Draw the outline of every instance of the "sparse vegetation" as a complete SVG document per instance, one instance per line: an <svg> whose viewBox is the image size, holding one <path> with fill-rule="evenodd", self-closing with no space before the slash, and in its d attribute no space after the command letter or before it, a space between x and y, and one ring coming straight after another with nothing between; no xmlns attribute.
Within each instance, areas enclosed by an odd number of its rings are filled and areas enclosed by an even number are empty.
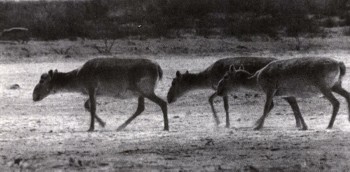
<svg viewBox="0 0 350 172"><path fill-rule="evenodd" d="M302 22L295 22L301 28L306 28L301 32L308 32L312 33L319 30L320 25L328 27L338 26L330 17L337 16L344 18L344 25L350 25L347 9L347 0L339 0L335 1L327 0L322 3L316 0L299 1L293 0L263 0L259 1L251 0L194 0L190 1L180 0L172 0L168 1L160 0L92 0L88 1L50 1L0 2L0 29L18 26L26 27L30 29L32 38L43 40L53 40L67 38L74 40L78 37L96 39L103 39L107 37L110 39L115 39L132 36L137 36L141 39L153 37L181 37L187 34L208 37L212 35L241 37L243 36L266 35L270 37L284 36L282 30L294 30L288 25L296 20L302 19ZM322 23L317 22L317 16L323 16L328 19ZM301 31L299 28L294 31Z"/></svg>
<svg viewBox="0 0 350 172"><path fill-rule="evenodd" d="M59 48L51 47L51 50L57 54L64 55L68 55L69 52L72 47L71 45L70 47L66 48Z"/></svg>
<svg viewBox="0 0 350 172"><path fill-rule="evenodd" d="M100 53L103 54L111 54L111 51L115 43L115 40L111 40L105 39L103 41L103 46L99 46L95 44L91 46L95 49Z"/></svg>

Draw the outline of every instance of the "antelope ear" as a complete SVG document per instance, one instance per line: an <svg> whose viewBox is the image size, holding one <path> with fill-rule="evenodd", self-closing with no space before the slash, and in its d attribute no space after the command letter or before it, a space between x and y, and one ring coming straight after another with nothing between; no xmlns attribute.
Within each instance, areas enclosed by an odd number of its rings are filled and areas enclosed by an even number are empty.
<svg viewBox="0 0 350 172"><path fill-rule="evenodd" d="M239 68L239 70L245 70L244 67L244 65L242 63Z"/></svg>
<svg viewBox="0 0 350 172"><path fill-rule="evenodd" d="M186 74L189 74L188 70L187 69Z"/></svg>
<svg viewBox="0 0 350 172"><path fill-rule="evenodd" d="M180 71L177 71L176 73L176 77L181 77L181 75Z"/></svg>
<svg viewBox="0 0 350 172"><path fill-rule="evenodd" d="M53 70L49 70L48 74L50 77L51 79L53 75Z"/></svg>
<svg viewBox="0 0 350 172"><path fill-rule="evenodd" d="M59 70L55 69L51 77L52 78L54 78L58 72L58 71Z"/></svg>
<svg viewBox="0 0 350 172"><path fill-rule="evenodd" d="M235 72L236 70L234 66L235 65L231 65L229 69L229 72Z"/></svg>

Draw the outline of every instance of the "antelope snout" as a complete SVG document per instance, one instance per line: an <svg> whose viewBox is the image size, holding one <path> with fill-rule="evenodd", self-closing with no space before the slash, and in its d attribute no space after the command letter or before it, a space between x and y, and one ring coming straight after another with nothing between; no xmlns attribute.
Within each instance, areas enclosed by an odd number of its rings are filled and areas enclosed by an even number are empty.
<svg viewBox="0 0 350 172"><path fill-rule="evenodd" d="M39 95L34 95L33 93L33 100L34 102L39 101L41 100Z"/></svg>
<svg viewBox="0 0 350 172"><path fill-rule="evenodd" d="M167 102L170 104L176 101L174 98L167 97Z"/></svg>
<svg viewBox="0 0 350 172"><path fill-rule="evenodd" d="M36 102L41 100L46 97L44 95L44 97L39 94L33 93L32 97L34 102Z"/></svg>

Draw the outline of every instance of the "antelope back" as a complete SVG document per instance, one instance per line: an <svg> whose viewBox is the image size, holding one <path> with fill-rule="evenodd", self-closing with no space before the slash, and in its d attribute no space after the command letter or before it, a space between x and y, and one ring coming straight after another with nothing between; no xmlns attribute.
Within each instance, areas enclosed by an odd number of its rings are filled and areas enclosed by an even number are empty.
<svg viewBox="0 0 350 172"><path fill-rule="evenodd" d="M96 59L93 59L84 64L82 68L79 71L78 76L82 83L87 87L97 88L99 94L103 94L107 95L116 96L121 95L128 91L131 92L148 94L154 91L158 80L160 79L162 72L160 66L156 63L146 59L128 59L106 58L100 58Z"/></svg>
<svg viewBox="0 0 350 172"><path fill-rule="evenodd" d="M335 85L341 83L342 72L341 63L332 59L328 58L313 58L307 57L305 58L299 58L275 61L263 68L258 76L258 82L264 90L268 90L273 88L277 89L277 95L283 96L309 97L320 93L319 88L331 88Z"/></svg>

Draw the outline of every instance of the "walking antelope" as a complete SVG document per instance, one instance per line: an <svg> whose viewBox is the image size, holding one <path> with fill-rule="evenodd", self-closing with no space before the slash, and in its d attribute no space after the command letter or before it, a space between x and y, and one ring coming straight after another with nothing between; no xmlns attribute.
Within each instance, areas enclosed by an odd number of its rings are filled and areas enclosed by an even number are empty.
<svg viewBox="0 0 350 172"><path fill-rule="evenodd" d="M220 59L210 66L203 71L198 73L189 73L188 71L182 75L178 70L176 73L176 77L173 79L172 84L168 92L167 97L168 103L174 102L180 97L186 93L192 90L201 89L211 89L216 90L216 86L221 78L229 68L231 65L237 67L243 65L248 72L253 73L262 68L275 59L273 58L246 57L245 57L236 57L230 58ZM213 103L214 98L218 96L216 92L209 97L209 104L210 104L214 119L217 125L220 123L215 110ZM223 96L224 106L226 114L226 127L230 126L229 114L228 110L229 108L228 99L228 95Z"/></svg>
<svg viewBox="0 0 350 172"><path fill-rule="evenodd" d="M162 78L162 70L158 64L146 59L128 59L106 58L98 58L87 61L81 68L65 73L50 70L48 73L42 74L39 82L35 87L33 94L33 101L40 101L50 94L62 91L75 92L83 92L88 93L89 98L84 105L90 111L91 117L91 121L89 131L94 131L94 119L103 127L105 126L105 122L98 117L96 113L96 95L107 96L119 98L130 98L136 96L138 97L138 106L136 112L124 123L116 130L119 131L126 127L129 123L144 111L144 99L147 98L160 106L163 113L164 123L164 130L169 130L167 111L167 103L159 97L155 95L154 91L158 80Z"/></svg>
<svg viewBox="0 0 350 172"><path fill-rule="evenodd" d="M237 79L243 80L246 82L257 83L262 91L266 94L266 100L262 117L258 120L254 129L258 130L263 127L264 121L268 114L274 106L273 99L274 96L283 97L291 106L296 117L300 119L302 125L302 129L306 130L307 126L304 121L295 98L298 97L307 98L322 93L331 103L333 107L333 113L327 129L332 129L334 121L339 109L339 102L332 93L333 92L337 93L342 96L347 100L349 111L350 112L350 95L346 90L342 88L342 78L345 74L346 70L345 66L343 62L339 62L329 58L297 58L295 59L281 60L273 61L265 67L258 71L253 75L246 71L242 70L235 70L232 66L219 83L218 89L217 91L218 95L225 95L226 92L235 87L239 86ZM349 121L350 119L350 113L349 114Z"/></svg>

